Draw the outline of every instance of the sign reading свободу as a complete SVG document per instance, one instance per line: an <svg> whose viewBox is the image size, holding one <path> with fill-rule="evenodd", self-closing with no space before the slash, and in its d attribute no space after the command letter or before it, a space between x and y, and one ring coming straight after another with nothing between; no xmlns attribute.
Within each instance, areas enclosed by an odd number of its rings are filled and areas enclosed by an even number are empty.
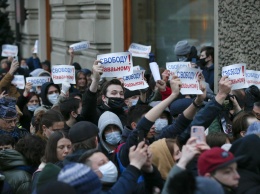
<svg viewBox="0 0 260 194"><path fill-rule="evenodd" d="M64 65L57 65L52 67L52 79L55 85L56 84L62 84L64 82L69 82L70 84L74 84L76 83L75 78L75 70L74 66Z"/></svg>

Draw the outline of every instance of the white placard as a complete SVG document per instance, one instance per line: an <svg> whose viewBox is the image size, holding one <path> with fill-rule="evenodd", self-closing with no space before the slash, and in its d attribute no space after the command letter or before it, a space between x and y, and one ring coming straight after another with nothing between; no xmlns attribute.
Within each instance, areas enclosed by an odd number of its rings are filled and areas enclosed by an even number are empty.
<svg viewBox="0 0 260 194"><path fill-rule="evenodd" d="M132 56L130 52L119 52L117 53L112 53L100 55L97 56L97 60L100 60L103 67L103 72L102 77L120 77L129 75L133 74L133 69Z"/></svg>
<svg viewBox="0 0 260 194"><path fill-rule="evenodd" d="M141 70L140 66L133 66L133 71Z"/></svg>
<svg viewBox="0 0 260 194"><path fill-rule="evenodd" d="M138 57L145 58L149 59L149 54L151 51L151 46L147 46L135 43L132 43L129 48L128 51L131 52L133 57Z"/></svg>
<svg viewBox="0 0 260 194"><path fill-rule="evenodd" d="M52 67L52 79L55 85L56 84L62 84L64 82L69 82L71 84L76 84L75 77L75 70L74 66L64 65L57 65Z"/></svg>
<svg viewBox="0 0 260 194"><path fill-rule="evenodd" d="M246 64L236 64L232 65L226 66L222 68L222 76L228 76L228 77L232 83L232 88L230 89L234 90L238 89L247 88L248 86L247 82L246 81Z"/></svg>
<svg viewBox="0 0 260 194"><path fill-rule="evenodd" d="M41 76L43 77L26 77L26 83L32 83L32 86L42 86L44 83L49 82L50 82L51 78L46 76Z"/></svg>
<svg viewBox="0 0 260 194"><path fill-rule="evenodd" d="M14 85L16 85L16 87L20 89L24 89L25 85L24 76L22 75L14 75L14 77L11 83Z"/></svg>
<svg viewBox="0 0 260 194"><path fill-rule="evenodd" d="M157 63L156 62L153 62L149 63L149 64L154 80L156 81L161 80L160 72L159 71L159 67Z"/></svg>
<svg viewBox="0 0 260 194"><path fill-rule="evenodd" d="M90 46L89 41L84 41L70 45L70 48L72 48L74 52L85 50L87 50Z"/></svg>
<svg viewBox="0 0 260 194"><path fill-rule="evenodd" d="M260 71L248 70L246 70L246 81L248 85L249 86L254 85L258 87L259 89L260 87Z"/></svg>
<svg viewBox="0 0 260 194"><path fill-rule="evenodd" d="M170 71L170 75L169 80L171 80L173 75L176 74L176 73L179 68L186 67L191 67L190 62L167 62L166 65L166 69Z"/></svg>
<svg viewBox="0 0 260 194"><path fill-rule="evenodd" d="M200 89L199 84L198 77L201 71L201 70L195 68L183 67L177 70L176 74L180 79L182 83L181 90L180 89L181 94L185 95L190 94L203 94L203 93Z"/></svg>
<svg viewBox="0 0 260 194"><path fill-rule="evenodd" d="M145 70L135 70L137 71L133 71L133 74L128 76L123 76L124 83L124 87L132 91L142 89L144 89L148 87L148 85L145 80L144 77Z"/></svg>
<svg viewBox="0 0 260 194"><path fill-rule="evenodd" d="M38 40L36 40L34 45L33 52L34 53L36 53L37 55L38 51Z"/></svg>
<svg viewBox="0 0 260 194"><path fill-rule="evenodd" d="M1 56L6 57L13 56L11 57L16 56L17 56L18 52L18 47L16 45L12 45L4 44L6 45L2 45L2 51Z"/></svg>

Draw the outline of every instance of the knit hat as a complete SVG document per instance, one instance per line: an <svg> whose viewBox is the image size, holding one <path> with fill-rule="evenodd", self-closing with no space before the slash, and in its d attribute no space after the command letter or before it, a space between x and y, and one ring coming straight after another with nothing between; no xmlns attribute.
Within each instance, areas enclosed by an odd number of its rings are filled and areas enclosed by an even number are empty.
<svg viewBox="0 0 260 194"><path fill-rule="evenodd" d="M101 183L98 177L91 169L91 168L83 164L77 163L71 163L69 164L64 166L64 167L61 171L58 176L58 181L62 182L67 183L75 189L78 194L84 193L87 194L99 194L101 191Z"/></svg>
<svg viewBox="0 0 260 194"><path fill-rule="evenodd" d="M138 90L130 91L130 90L125 88L124 97L124 99L126 99L136 95L140 95L140 91Z"/></svg>
<svg viewBox="0 0 260 194"><path fill-rule="evenodd" d="M83 141L91 138L91 137L96 137L99 131L98 127L94 124L90 122L86 121L82 121L78 122L71 127L69 131L69 137L72 143L82 142Z"/></svg>
<svg viewBox="0 0 260 194"><path fill-rule="evenodd" d="M0 118L6 119L10 119L16 117L17 115L16 106L15 108L16 102L17 101L13 98L3 97L4 98L0 98Z"/></svg>
<svg viewBox="0 0 260 194"><path fill-rule="evenodd" d="M239 157L235 158L233 154L218 147L214 147L204 152L199 156L198 163L198 171L199 175L203 176L207 173L210 173L218 169L224 168L225 167L233 163L242 158L243 157Z"/></svg>
<svg viewBox="0 0 260 194"><path fill-rule="evenodd" d="M189 54L191 50L191 44L190 46L187 40L183 40L181 41L180 41L176 44L175 49L174 51L177 56L181 56Z"/></svg>
<svg viewBox="0 0 260 194"><path fill-rule="evenodd" d="M43 186L39 188L35 194L37 193L38 194L47 194L45 193L51 194L55 194L59 193L66 194L76 194L76 193L75 189L68 184L58 181L53 181L49 183L48 184Z"/></svg>
<svg viewBox="0 0 260 194"><path fill-rule="evenodd" d="M191 105L192 101L192 99L190 98L180 98L182 99L178 99L172 102L170 106L170 112L173 117L175 117L182 113L183 111Z"/></svg>
<svg viewBox="0 0 260 194"><path fill-rule="evenodd" d="M38 189L39 188L45 186L51 182L52 181L58 180L57 179L57 177L61 169L58 166L51 163L47 163L41 172L39 176L39 178L37 184L37 191Z"/></svg>

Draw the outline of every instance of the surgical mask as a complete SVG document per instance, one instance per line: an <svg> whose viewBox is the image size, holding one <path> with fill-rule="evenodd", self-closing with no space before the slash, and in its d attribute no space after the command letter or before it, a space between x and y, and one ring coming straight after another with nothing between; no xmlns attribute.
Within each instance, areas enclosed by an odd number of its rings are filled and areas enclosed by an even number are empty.
<svg viewBox="0 0 260 194"><path fill-rule="evenodd" d="M168 120L166 119L160 119L160 118L156 120L154 126L155 124L155 132L160 133L164 127L168 125Z"/></svg>
<svg viewBox="0 0 260 194"><path fill-rule="evenodd" d="M203 58L199 60L200 65L204 67L205 65L206 67L207 61L205 59L207 58Z"/></svg>
<svg viewBox="0 0 260 194"><path fill-rule="evenodd" d="M50 103L54 104L53 105L57 103L59 95L60 94L54 93L47 96L47 97Z"/></svg>
<svg viewBox="0 0 260 194"><path fill-rule="evenodd" d="M111 145L117 145L121 140L121 133L119 131L116 131L106 134L105 135L106 142L110 144Z"/></svg>
<svg viewBox="0 0 260 194"><path fill-rule="evenodd" d="M116 166L110 161L109 162L99 167L99 170L102 174L103 175L101 179L99 179L103 182L110 183L115 183L117 181L118 173Z"/></svg>
<svg viewBox="0 0 260 194"><path fill-rule="evenodd" d="M108 97L107 96L108 100L108 106L112 109L121 109L125 106L126 106L124 102L124 99L122 98Z"/></svg>
<svg viewBox="0 0 260 194"><path fill-rule="evenodd" d="M28 110L33 112L40 106L37 104L35 105L28 105Z"/></svg>
<svg viewBox="0 0 260 194"><path fill-rule="evenodd" d="M19 66L24 69L29 69L28 66Z"/></svg>
<svg viewBox="0 0 260 194"><path fill-rule="evenodd" d="M182 57L178 57L178 59L180 62L184 62L188 60L188 58L184 56L180 56Z"/></svg>
<svg viewBox="0 0 260 194"><path fill-rule="evenodd" d="M139 99L136 99L131 101L131 105L134 106L137 104L138 100Z"/></svg>

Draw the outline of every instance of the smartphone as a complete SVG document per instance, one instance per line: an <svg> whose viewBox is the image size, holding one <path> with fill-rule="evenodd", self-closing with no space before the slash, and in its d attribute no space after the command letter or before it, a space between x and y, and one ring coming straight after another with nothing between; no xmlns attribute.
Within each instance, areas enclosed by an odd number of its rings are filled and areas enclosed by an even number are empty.
<svg viewBox="0 0 260 194"><path fill-rule="evenodd" d="M233 109L233 101L232 103L231 98L235 97L235 95L228 95L225 100L224 99L223 106L224 110L228 110L228 111Z"/></svg>
<svg viewBox="0 0 260 194"><path fill-rule="evenodd" d="M14 56L13 59L14 60L18 61L18 56Z"/></svg>
<svg viewBox="0 0 260 194"><path fill-rule="evenodd" d="M205 135L204 130L205 132L205 128L202 126L192 126L191 129L191 137L196 137L196 142L198 143L207 141L206 140Z"/></svg>

